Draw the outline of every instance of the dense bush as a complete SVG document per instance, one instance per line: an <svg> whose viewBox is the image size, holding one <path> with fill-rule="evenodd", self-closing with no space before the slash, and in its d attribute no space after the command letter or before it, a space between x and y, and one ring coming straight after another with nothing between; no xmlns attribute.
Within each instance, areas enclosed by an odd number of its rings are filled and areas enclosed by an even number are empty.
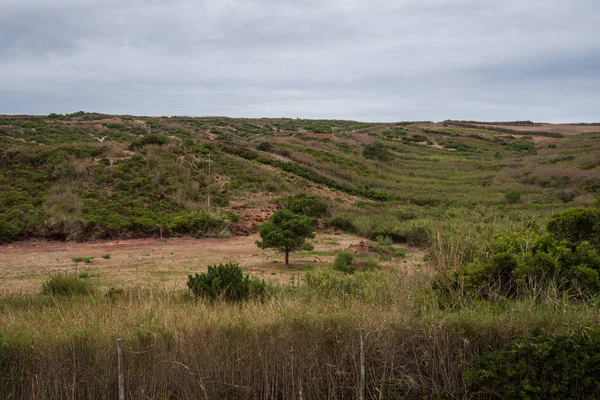
<svg viewBox="0 0 600 400"><path fill-rule="evenodd" d="M569 246L576 246L586 241L600 250L600 209L578 207L566 210L552 215L549 219L547 226L548 231L558 240L565 240Z"/></svg>
<svg viewBox="0 0 600 400"><path fill-rule="evenodd" d="M354 261L355 256L353 252L347 251L340 251L335 258L334 263L332 268L338 271L351 274L355 272L356 268L352 265Z"/></svg>
<svg viewBox="0 0 600 400"><path fill-rule="evenodd" d="M451 140L448 141L443 143L445 149L454 149L458 151L468 152L469 151L473 151L474 147L464 143Z"/></svg>
<svg viewBox="0 0 600 400"><path fill-rule="evenodd" d="M402 139L402 140L405 144L416 143L427 142L428 140L428 138L424 136L420 135L412 135L411 137L407 137Z"/></svg>
<svg viewBox="0 0 600 400"><path fill-rule="evenodd" d="M42 288L42 293L47 295L60 296L65 296L86 295L94 292L94 288L89 282L81 280L69 274L55 274L43 283Z"/></svg>
<svg viewBox="0 0 600 400"><path fill-rule="evenodd" d="M438 279L433 282L433 287L438 290L450 289L456 292L461 291L467 295L477 298L489 299L502 297L515 298L521 293L526 293L533 287L541 288L549 285L562 292L571 292L579 296L585 293L595 294L600 292L600 256L587 242L583 242L574 248L567 246L565 241L558 241L549 234L539 235L529 230L521 233L509 233L496 237L485 251L488 255L486 260L477 260L454 273L448 286Z"/></svg>
<svg viewBox="0 0 600 400"><path fill-rule="evenodd" d="M244 275L243 270L237 264L229 263L215 266L208 266L207 273L188 275L188 279L187 286L196 297L205 297L213 301L218 299L228 301L241 301L264 296L266 293L266 283L255 278L251 278L248 274Z"/></svg>
<svg viewBox="0 0 600 400"><path fill-rule="evenodd" d="M94 257L86 256L80 256L76 257L72 257L72 261L76 263L76 264L81 262L86 263L92 263Z"/></svg>
<svg viewBox="0 0 600 400"><path fill-rule="evenodd" d="M307 195L303 195L291 196L285 199L283 203L286 209L298 214L315 218L321 218L327 213L327 205L315 196Z"/></svg>
<svg viewBox="0 0 600 400"><path fill-rule="evenodd" d="M508 203L512 204L517 203L520 201L521 197L521 193L517 191L510 191L506 193L505 194L505 198Z"/></svg>
<svg viewBox="0 0 600 400"><path fill-rule="evenodd" d="M135 149L149 145L157 145L161 146L167 144L168 140L166 136L154 134L148 134L150 135L145 135L137 141L131 143L129 147L130 150L135 150Z"/></svg>
<svg viewBox="0 0 600 400"><path fill-rule="evenodd" d="M268 152L272 151L274 147L273 147L272 143L268 142L260 142L256 147L257 150L261 151Z"/></svg>
<svg viewBox="0 0 600 400"><path fill-rule="evenodd" d="M596 377L600 376L600 329L584 329L581 333L555 336L543 333L517 340L501 350L483 355L475 362L475 366L464 374L470 391L482 394L492 394L498 398L511 399L589 399L600 397L600 380Z"/></svg>
<svg viewBox="0 0 600 400"><path fill-rule="evenodd" d="M427 247L433 242L433 229L430 221L424 220L411 220L407 221L404 221L396 225L378 228L369 233L370 239L376 241L379 236L386 237L395 243L407 243L412 246L421 247Z"/></svg>
<svg viewBox="0 0 600 400"><path fill-rule="evenodd" d="M168 223L169 231L176 234L188 235L198 237L220 235L227 234L230 224L237 221L237 216L230 212L207 213L202 211L188 212L184 212L173 215Z"/></svg>
<svg viewBox="0 0 600 400"><path fill-rule="evenodd" d="M575 198L575 194L573 192L565 191L560 191L556 193L557 200L567 203L571 202Z"/></svg>
<svg viewBox="0 0 600 400"><path fill-rule="evenodd" d="M379 142L374 143L365 145L363 149L363 153L362 153L365 158L383 161L388 161L393 159L393 155L388 149L385 145Z"/></svg>
<svg viewBox="0 0 600 400"><path fill-rule="evenodd" d="M393 239L388 236L379 234L375 237L375 241L380 245L385 246L389 246L393 244L394 243Z"/></svg>
<svg viewBox="0 0 600 400"><path fill-rule="evenodd" d="M346 217L340 216L336 216L326 221L328 225L339 229L345 232L354 234L358 233L358 229L351 219Z"/></svg>
<svg viewBox="0 0 600 400"><path fill-rule="evenodd" d="M600 193L600 178L590 178L585 181L584 185L584 189L592 193Z"/></svg>
<svg viewBox="0 0 600 400"><path fill-rule="evenodd" d="M13 241L17 239L21 233L21 229L16 221L10 220L0 216L0 243L5 243Z"/></svg>

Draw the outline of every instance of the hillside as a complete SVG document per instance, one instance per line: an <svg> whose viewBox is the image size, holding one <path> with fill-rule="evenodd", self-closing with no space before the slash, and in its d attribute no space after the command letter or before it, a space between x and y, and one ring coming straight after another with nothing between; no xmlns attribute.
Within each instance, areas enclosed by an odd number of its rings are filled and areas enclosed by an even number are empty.
<svg viewBox="0 0 600 400"><path fill-rule="evenodd" d="M491 122L466 121L379 123L325 120L107 116L82 112L69 115L0 117L0 242L0 306L0 398L55 398L94 399L117 398L119 376L115 338L122 346L126 398L213 399L357 399L507 399L600 398L600 347L600 229L599 126L535 124L529 121ZM313 222L296 214L318 217L317 232L284 265L281 249L259 249L257 229L280 207L291 219Z"/></svg>
<svg viewBox="0 0 600 400"><path fill-rule="evenodd" d="M496 123L449 121L438 124L427 122L373 123L326 120L114 116L80 112L66 115L0 117L0 240L6 242L27 238L41 238L83 241L88 240L160 236L162 225L163 235L221 236L251 233L277 206L277 199L304 193L319 196L328 205L324 223L371 238L382 232L398 241L420 242L419 228L432 226L436 220L456 219L474 224L495 219L520 220L539 217L566 205L591 203L600 189L598 174L600 126L593 125L541 125L528 122ZM206 214L208 184L207 155L212 156L212 213ZM517 199L507 200L508 192L518 192Z"/></svg>

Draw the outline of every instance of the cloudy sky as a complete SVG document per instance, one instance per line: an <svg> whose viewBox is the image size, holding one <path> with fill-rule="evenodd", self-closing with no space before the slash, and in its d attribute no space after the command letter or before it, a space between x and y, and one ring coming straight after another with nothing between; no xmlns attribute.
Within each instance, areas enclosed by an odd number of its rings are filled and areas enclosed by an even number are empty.
<svg viewBox="0 0 600 400"><path fill-rule="evenodd" d="M29 114L66 113L80 110L142 115L222 115L234 117L272 117L337 118L376 121L467 119L485 120L600 121L600 0L204 0L94 0L0 0L0 114L25 113Z"/></svg>

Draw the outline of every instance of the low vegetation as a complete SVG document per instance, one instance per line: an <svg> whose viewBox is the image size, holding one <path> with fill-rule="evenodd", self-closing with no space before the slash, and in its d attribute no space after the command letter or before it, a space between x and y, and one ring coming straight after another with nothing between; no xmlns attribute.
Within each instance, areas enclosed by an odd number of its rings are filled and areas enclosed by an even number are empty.
<svg viewBox="0 0 600 400"><path fill-rule="evenodd" d="M189 275L187 286L195 297L205 297L214 302L215 300L232 301L241 301L264 296L266 292L266 286L265 282L244 274L242 269L236 264L230 263L213 266L208 266L208 273Z"/></svg>
<svg viewBox="0 0 600 400"><path fill-rule="evenodd" d="M584 328L579 332L567 334L553 335L543 331L522 339L516 340L503 348L480 357L472 369L465 372L468 389L474 393L491 393L501 398L522 399L530 398L541 399L549 399L553 398L570 399L596 398L600 396L600 383L596 377L600 372L600 331L596 328Z"/></svg>
<svg viewBox="0 0 600 400"><path fill-rule="evenodd" d="M335 120L118 117L82 112L67 115L0 118L0 242L26 239L88 240L179 236L220 237L259 232L258 247L280 251L265 261L284 271L293 271L294 282L270 282L255 279L242 263L222 263L188 276L186 290L144 287L117 287L108 276L101 288L96 279L111 254L73 257L74 271L47 277L37 295L4 294L0 303L0 398L117 398L115 337L123 338L127 397L188 399L203 398L357 398L360 372L359 331L365 329L366 398L496 399L598 398L598 384L600 277L600 231L598 162L600 132L565 136L544 131L525 135L516 128L536 125L526 120L502 124L461 121L374 124ZM303 249L309 255L315 229L361 235L366 251L348 248L326 249L335 259L329 266L289 263L289 254ZM89 259L93 269L76 270ZM136 255L149 261L155 251ZM209 153L212 161L210 178L206 167ZM207 211L209 182L212 207Z"/></svg>
<svg viewBox="0 0 600 400"><path fill-rule="evenodd" d="M80 295L88 295L94 292L94 287L89 282L83 281L72 275L68 274L55 274L48 279L42 286L42 293L46 295L55 296L64 296L68 297Z"/></svg>

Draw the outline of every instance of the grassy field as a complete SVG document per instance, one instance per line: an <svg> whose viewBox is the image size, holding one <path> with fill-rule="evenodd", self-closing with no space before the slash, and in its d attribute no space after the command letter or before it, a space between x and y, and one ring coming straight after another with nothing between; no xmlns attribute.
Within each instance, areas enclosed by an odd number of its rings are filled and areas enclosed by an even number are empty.
<svg viewBox="0 0 600 400"><path fill-rule="evenodd" d="M328 120L108 116L88 112L43 117L1 116L0 123L0 300L0 398L110 399L117 397L116 338L123 339L127 399L211 399L357 399L360 373L359 330L365 329L366 399L598 398L600 385L587 378L599 353L596 331L599 322L597 228L589 228L591 245L566 242L547 226L553 214L569 209L597 210L600 191L600 128L595 125L537 125L525 121L502 124L465 121L387 123L383 124ZM283 255L256 247L257 229L277 209L286 208L289 196L313 195L323 208L312 248L292 254L292 266L282 265ZM248 273L268 282L263 297L242 302L196 298L185 288L188 274L205 271L208 265L236 262ZM68 296L42 294L42 286L56 272L66 272L85 288L84 294ZM338 253L349 249L358 253L356 265L369 267L351 274L330 268ZM213 209L205 210L210 179ZM88 262L73 263L72 257L94 257ZM582 348L589 357L568 358ZM209 177L206 160L209 153L213 161ZM553 268L561 274L538 274Z"/></svg>

